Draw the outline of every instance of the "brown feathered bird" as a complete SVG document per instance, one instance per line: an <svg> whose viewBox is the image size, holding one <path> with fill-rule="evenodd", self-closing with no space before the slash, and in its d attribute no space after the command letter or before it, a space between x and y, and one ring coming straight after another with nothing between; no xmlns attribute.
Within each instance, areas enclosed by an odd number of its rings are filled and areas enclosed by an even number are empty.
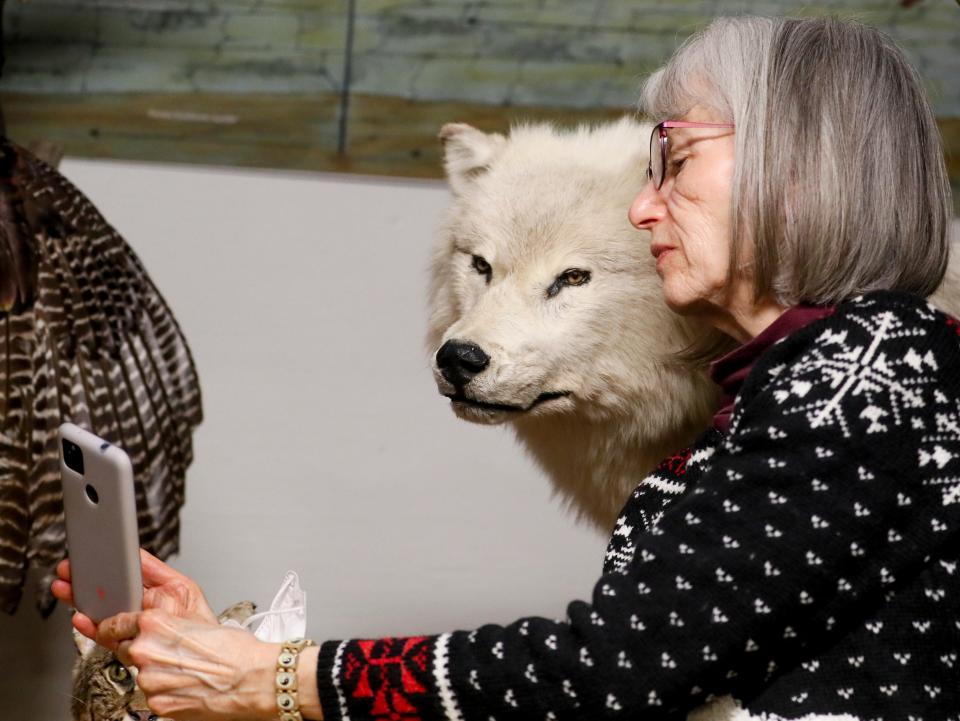
<svg viewBox="0 0 960 721"><path fill-rule="evenodd" d="M63 421L72 421L124 448L132 459L141 544L163 559L177 550L185 472L192 459L192 431L202 418L199 385L189 348L173 315L131 248L105 221L90 201L57 171L22 148L0 137L0 478L0 608L12 614L20 602L28 564L42 570L37 606L47 615L55 603L48 589L54 566L66 554L56 430Z"/></svg>

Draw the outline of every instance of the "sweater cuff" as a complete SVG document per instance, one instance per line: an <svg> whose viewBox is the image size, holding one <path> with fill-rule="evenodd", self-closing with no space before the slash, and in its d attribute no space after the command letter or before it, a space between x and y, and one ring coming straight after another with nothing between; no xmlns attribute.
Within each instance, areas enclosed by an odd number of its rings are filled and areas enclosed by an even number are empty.
<svg viewBox="0 0 960 721"><path fill-rule="evenodd" d="M325 642L321 645L318 659L317 672L317 684L322 712L324 721L341 721L343 715L335 678L338 668L339 650L343 642L335 640Z"/></svg>
<svg viewBox="0 0 960 721"><path fill-rule="evenodd" d="M325 721L388 721L401 718L416 718L422 721L439 721L460 718L447 679L446 636L420 636L367 640L328 641L322 644L317 665L317 684Z"/></svg>

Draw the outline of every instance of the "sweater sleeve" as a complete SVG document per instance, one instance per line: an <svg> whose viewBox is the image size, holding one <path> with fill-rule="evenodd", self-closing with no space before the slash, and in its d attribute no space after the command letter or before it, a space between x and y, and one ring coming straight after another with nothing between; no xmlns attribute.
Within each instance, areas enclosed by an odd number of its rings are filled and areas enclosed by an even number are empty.
<svg viewBox="0 0 960 721"><path fill-rule="evenodd" d="M318 673L325 719L476 719L675 718L717 695L760 689L783 668L792 667L869 619L884 598L960 538L960 353L955 324L923 303L877 304L867 297L825 321L799 331L767 352L750 375L734 411L730 435L714 454L696 486L667 509L655 527L636 534L633 556L618 572L604 574L597 583L590 602L573 601L563 622L537 618L435 636L327 642L322 648Z"/></svg>

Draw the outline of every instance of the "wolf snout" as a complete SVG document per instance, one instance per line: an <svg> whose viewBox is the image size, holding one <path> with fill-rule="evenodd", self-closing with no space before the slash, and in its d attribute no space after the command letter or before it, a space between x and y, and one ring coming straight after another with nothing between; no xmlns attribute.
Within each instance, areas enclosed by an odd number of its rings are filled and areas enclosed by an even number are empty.
<svg viewBox="0 0 960 721"><path fill-rule="evenodd" d="M489 365L490 357L476 344L460 340L452 339L445 342L438 351L436 355L436 363L443 377L457 389L461 389L475 376L481 372Z"/></svg>

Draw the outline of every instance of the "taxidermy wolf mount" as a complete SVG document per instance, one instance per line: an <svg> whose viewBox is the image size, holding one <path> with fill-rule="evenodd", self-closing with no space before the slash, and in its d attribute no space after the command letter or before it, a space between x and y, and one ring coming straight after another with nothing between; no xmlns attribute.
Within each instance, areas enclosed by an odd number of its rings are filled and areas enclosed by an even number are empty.
<svg viewBox="0 0 960 721"><path fill-rule="evenodd" d="M508 136L484 132L459 122L441 128L445 169L454 198L433 253L430 277L428 348L437 385L459 417L477 423L508 424L575 513L608 534L627 496L659 461L688 444L708 425L719 399L715 385L703 373L674 360L674 354L700 334L716 332L697 321L673 314L664 304L647 233L636 230L627 220L627 206L646 181L650 127L626 118L619 122L562 132L547 124L514 127ZM948 313L960 312L960 273L954 261L933 302Z"/></svg>

